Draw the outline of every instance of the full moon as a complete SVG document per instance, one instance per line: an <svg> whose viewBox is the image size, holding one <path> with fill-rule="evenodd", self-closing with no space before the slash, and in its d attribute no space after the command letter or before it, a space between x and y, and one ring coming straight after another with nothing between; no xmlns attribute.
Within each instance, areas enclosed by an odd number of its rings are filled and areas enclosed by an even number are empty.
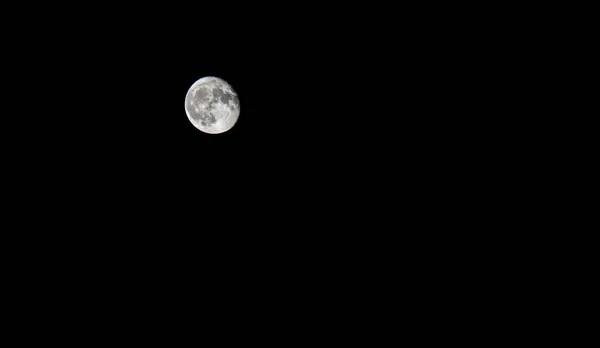
<svg viewBox="0 0 600 348"><path fill-rule="evenodd" d="M205 133L216 134L226 132L234 126L238 119L240 111L239 100L237 94L227 82L217 77L208 76L200 79L191 86L186 95L185 102L185 107L186 113L189 119L194 126Z"/></svg>

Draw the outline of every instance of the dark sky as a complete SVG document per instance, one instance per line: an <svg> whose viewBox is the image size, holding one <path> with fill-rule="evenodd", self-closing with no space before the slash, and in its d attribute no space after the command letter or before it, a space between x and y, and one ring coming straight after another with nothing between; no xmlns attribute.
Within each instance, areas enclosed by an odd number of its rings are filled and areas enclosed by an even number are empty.
<svg viewBox="0 0 600 348"><path fill-rule="evenodd" d="M133 321L126 311L164 320L196 325L197 317L217 323L204 307L215 303L221 316L243 311L252 323L270 302L282 313L306 312L311 321L329 307L335 313L355 313L356 298L368 302L368 308L390 308L381 291L392 292L391 299L405 301L393 283L399 282L428 297L417 305L439 298L438 290L458 283L451 279L459 271L482 267L468 277L478 282L481 274L493 274L481 261L503 242L524 246L520 237L511 242L506 236L522 227L510 217L529 214L532 205L520 195L519 182L529 186L526 169L539 152L517 148L520 136L529 132L522 116L531 110L517 108L514 101L530 97L528 79L514 79L511 64L523 64L523 55L506 53L487 30L461 9L452 12L429 3L421 9L325 7L302 5L245 5L219 2L220 9L210 9L204 1L199 7L165 6L72 8L34 9L6 33L11 50L4 50L5 70L18 78L3 82L10 92L4 99L19 106L3 114L2 192L5 229L2 244L7 266L21 278L11 283L28 298L23 303L60 306L43 312L56 323L54 313L66 313L66 303L73 303L80 313L107 313L103 324L123 321L128 331ZM188 120L183 106L187 90L198 79L208 75L226 79L237 92L242 110L236 125L228 132L213 136L199 131ZM505 248L496 259L504 263L507 253ZM178 309L186 313L160 315ZM295 303L301 310L287 309Z"/></svg>
<svg viewBox="0 0 600 348"><path fill-rule="evenodd" d="M535 79L551 79L555 67L537 68L544 59L527 54L547 29L537 25L530 36L509 33L524 11L517 7L506 16L496 4L483 5L423 2L415 8L359 3L328 8L323 4L214 2L196 1L197 7L150 1L131 9L121 5L26 4L22 16L13 9L3 11L2 71L3 99L0 160L3 234L1 240L5 298L18 309L9 322L27 330L19 339L38 338L95 339L131 332L134 339L165 337L171 347L174 339L202 340L219 331L218 339L272 337L278 332L294 340L311 332L334 332L336 338L368 332L369 343L394 323L389 317L397 312L430 333L429 322L456 322L460 315L479 319L489 303L521 291L547 260L534 250L557 250L546 246L552 229L541 228L557 208L545 209L557 201L554 176L565 168L553 158L559 152L536 140L549 116L538 111ZM184 109L185 93L196 80L209 75L226 79L237 92L241 106L239 121L230 131L219 135L202 134L189 122ZM550 157L548 170L532 170L544 155ZM404 315L412 303L418 316ZM564 134L553 132L547 136L561 139ZM364 329L375 325L375 335ZM543 17L536 8L531 17Z"/></svg>
<svg viewBox="0 0 600 348"><path fill-rule="evenodd" d="M167 9L85 11L35 34L32 41L20 39L15 61L29 67L17 90L29 91L31 85L40 86L33 94L36 102L26 98L33 117L27 117L19 148L17 176L28 180L32 194L40 196L42 205L55 207L67 215L49 214L48 219L94 228L156 228L192 231L242 225L244 230L276 231L290 229L339 231L346 227L372 229L400 214L426 214L438 204L446 205L459 186L451 182L471 180L473 163L489 156L479 144L489 138L497 104L481 104L488 97L481 85L488 53L472 45L486 40L468 36L434 11L408 11L324 10L288 8L275 12L252 8L253 17L242 10L224 20L201 8ZM240 120L228 133L208 136L193 127L185 115L184 101L187 90L198 78L211 75L226 79L238 93L241 105ZM447 192L440 201L429 198Z"/></svg>

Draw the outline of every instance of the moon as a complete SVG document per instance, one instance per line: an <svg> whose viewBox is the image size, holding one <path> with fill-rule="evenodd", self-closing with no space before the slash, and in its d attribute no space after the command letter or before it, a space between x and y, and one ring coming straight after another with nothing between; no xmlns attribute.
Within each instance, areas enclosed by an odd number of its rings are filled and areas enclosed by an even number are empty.
<svg viewBox="0 0 600 348"><path fill-rule="evenodd" d="M217 134L225 132L231 129L237 121L240 113L240 106L237 94L229 84L224 80L217 77L207 76L198 80L191 86L186 95L185 102L185 110L188 117L192 124L198 129L206 133L213 134Z"/></svg>

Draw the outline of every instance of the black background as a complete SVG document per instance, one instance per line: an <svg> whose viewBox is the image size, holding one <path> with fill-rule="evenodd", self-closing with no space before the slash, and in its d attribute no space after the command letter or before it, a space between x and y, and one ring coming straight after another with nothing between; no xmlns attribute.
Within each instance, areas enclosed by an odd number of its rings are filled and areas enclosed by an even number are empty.
<svg viewBox="0 0 600 348"><path fill-rule="evenodd" d="M229 11L226 19L216 14L223 9L162 7L82 9L60 21L37 21L38 26L15 41L14 68L22 77L14 89L30 110L18 139L8 146L18 165L14 166L15 178L46 208L45 218L74 229L129 230L185 230L192 234L215 236L221 228L245 235L251 230L276 231L288 230L317 231L373 230L400 223L396 216L422 216L428 223L431 209L448 219L454 207L468 196L468 206L480 200L478 184L502 171L497 154L508 148L521 127L502 140L502 132L518 113L506 111L526 94L516 88L502 89L512 73L513 60L528 64L519 56L502 49L502 38L493 26L494 14L484 11L476 18L459 8L419 8L387 9L288 7L276 10L254 5ZM217 76L229 82L239 95L241 106L240 120L230 131L217 135L203 134L188 122L183 105L187 89L203 76Z"/></svg>
<svg viewBox="0 0 600 348"><path fill-rule="evenodd" d="M511 180L523 174L503 165L508 151L527 125L505 132L522 111L510 110L515 101L529 97L515 86L503 89L515 63L527 65L522 55L503 50L501 37L494 29L492 11L473 17L459 8L338 8L250 6L246 8L214 8L200 7L86 8L57 20L36 21L33 31L23 24L8 66L20 75L13 89L27 110L13 116L21 125L4 128L7 152L11 207L26 248L51 261L62 260L58 269L78 268L78 274L88 275L109 269L125 283L163 278L178 288L195 289L198 269L214 278L234 276L249 281L272 278L292 284L297 271L326 283L361 272L373 281L386 279L386 270L400 262L418 266L445 256L456 258L448 244L464 248L474 239L470 231L502 227L507 209L501 197L510 198ZM197 79L213 75L227 80L239 95L241 110L239 121L230 131L217 135L203 134L188 121L184 107L185 93ZM527 77L519 85L527 89Z"/></svg>
<svg viewBox="0 0 600 348"><path fill-rule="evenodd" d="M556 248L543 245L553 238L539 223L555 219L537 211L540 201L554 202L554 183L545 183L546 173L532 169L550 150L535 137L552 118L539 114L538 105L554 106L555 101L539 97L536 87L554 78L543 65L545 57L531 53L547 34L547 26L528 25L530 18L545 18L539 9L510 8L428 4L399 7L357 4L329 8L315 5L203 4L197 6L147 3L134 8L111 5L30 5L21 13L6 11L3 15L3 84L8 90L2 116L2 251L5 298L17 308L9 322L27 330L21 337L111 339L111 333L163 341L204 339L196 331L216 332L220 340L237 336L246 339L278 333L294 339L316 331L354 339L365 331L369 343L403 317L419 330L438 322L460 336L462 328L497 327L483 317L532 311L542 292L529 285L540 277L552 257L538 257L538 249L556 254ZM216 135L203 134L188 121L184 108L185 93L197 79L209 75L224 78L238 93L241 105L240 121L228 132Z"/></svg>
<svg viewBox="0 0 600 348"><path fill-rule="evenodd" d="M317 8L310 6L273 8L257 5L228 9L226 17L222 7L154 7L149 5L141 8L83 8L52 20L41 15L15 25L14 48L6 54L19 77L12 89L28 111L9 120L25 121L19 127L5 128L7 136L19 134L7 147L10 158L17 160L11 170L21 189L31 193L48 212L46 217L69 228L98 229L184 229L218 236L211 224L236 231L301 229L307 231L381 228L373 224L397 223L395 216L423 216L426 222L431 211L452 211L452 202L463 202L468 191L469 203L477 205L479 184L502 172L502 154L529 129L520 115L532 111L515 105L531 97L529 71L522 75L519 83L504 88L520 67L535 67L524 52L503 49L510 33L493 25L498 17L487 8L474 17L465 8L436 6L389 8ZM186 117L183 104L187 90L199 77L216 76L227 80L238 93L242 111L237 125L225 134L207 135L194 128Z"/></svg>
<svg viewBox="0 0 600 348"><path fill-rule="evenodd" d="M260 15L246 16L243 9L224 20L218 16L196 15L209 10L190 8L182 13L145 7L141 10L108 8L83 13L36 32L32 53L28 58L41 95L35 97L45 116L30 118L26 148L34 156L29 173L43 172L39 187L42 197L74 210L66 220L111 224L124 221L146 227L155 226L150 221L165 215L163 229L180 221L203 223L212 220L223 221L227 227L248 216L254 227L281 221L306 228L319 219L312 214L332 214L350 196L370 191L376 177L388 176L385 168L394 167L399 144L420 147L404 139L416 130L407 128L416 110L397 99L415 88L413 80L402 80L398 74L412 76L414 59L393 36L376 34L392 28L367 29L351 15L338 14L339 21L331 21L332 12L288 9L276 16L254 7L250 10ZM189 87L202 76L217 76L229 82L239 95L242 113L233 130L219 135L204 134L189 124L182 104Z"/></svg>

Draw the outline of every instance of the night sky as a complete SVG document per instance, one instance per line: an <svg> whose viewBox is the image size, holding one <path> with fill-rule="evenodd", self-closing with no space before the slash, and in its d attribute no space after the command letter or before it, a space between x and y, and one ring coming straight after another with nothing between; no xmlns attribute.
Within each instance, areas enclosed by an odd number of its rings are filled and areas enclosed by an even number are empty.
<svg viewBox="0 0 600 348"><path fill-rule="evenodd" d="M494 157L501 105L485 86L486 80L506 73L485 60L497 56L482 45L490 37L476 36L471 28L457 29L452 19L442 21L444 11L385 11L344 8L329 11L312 9L242 9L225 19L203 8L170 9L146 7L134 10L96 10L56 23L27 40L18 41L24 54L15 58L29 67L17 91L29 91L31 85L41 85L34 105L27 101L33 117L25 117L24 133L14 145L27 155L13 153L18 164L14 175L28 184L23 189L38 198L35 204L46 207L41 222L63 225L66 230L130 231L119 236L132 242L148 233L162 242L190 247L205 239L246 241L256 232L265 244L288 232L291 239L317 235L320 241L337 244L341 234L369 239L364 232L390 230L408 217L426 225L454 218L450 212L464 196L465 189L498 169L489 159ZM190 124L183 106L188 87L205 75L225 79L239 95L241 110L238 122L230 131L215 136L203 133ZM21 198L19 206L28 206L28 199ZM430 211L442 211L432 220Z"/></svg>
<svg viewBox="0 0 600 348"><path fill-rule="evenodd" d="M309 337L310 331L333 332L334 338L353 337L370 324L377 330L366 335L368 346L387 329L397 335L396 313L428 331L418 337L452 337L430 327L428 322L456 322L474 332L472 325L456 319L465 314L490 327L506 327L481 320L481 313L520 313L510 294L524 299L520 290L545 261L530 250L556 250L541 244L547 237L528 237L530 232L547 234L535 213L538 201L554 194L554 183L543 183L546 174L532 171L548 143L531 141L543 123L527 119L537 111L534 91L536 61L526 53L540 34L526 38L516 50L522 30L510 37L507 29L518 26L496 8L487 10L471 5L422 3L416 8L357 3L332 6L289 3L268 4L201 1L195 6L150 2L129 9L124 5L26 4L22 15L7 10L4 17L19 19L3 32L3 103L16 103L14 110L5 106L2 116L2 241L3 271L7 302L18 308L8 322L25 328L20 338L75 340L78 333L94 340L130 333L135 341L165 336L164 346L188 346L214 334L220 343L234 336L251 342L278 332L292 339ZM186 117L184 102L189 86L206 75L225 79L238 94L241 110L236 126L221 135L205 134L194 127ZM518 256L528 254L535 263L524 268ZM498 311L486 307L491 301L505 307ZM49 334L29 325L37 321ZM472 315L465 309L470 302L476 309ZM414 305L417 315L405 314Z"/></svg>

